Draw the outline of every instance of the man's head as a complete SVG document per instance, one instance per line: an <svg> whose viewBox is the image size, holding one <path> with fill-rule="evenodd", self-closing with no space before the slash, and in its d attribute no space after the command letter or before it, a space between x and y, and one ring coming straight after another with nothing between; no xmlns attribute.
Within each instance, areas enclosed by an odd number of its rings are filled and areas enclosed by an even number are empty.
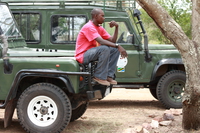
<svg viewBox="0 0 200 133"><path fill-rule="evenodd" d="M104 17L104 12L100 9L98 8L94 8L91 12L92 19L93 23L98 24L102 24L103 23L105 18Z"/></svg>

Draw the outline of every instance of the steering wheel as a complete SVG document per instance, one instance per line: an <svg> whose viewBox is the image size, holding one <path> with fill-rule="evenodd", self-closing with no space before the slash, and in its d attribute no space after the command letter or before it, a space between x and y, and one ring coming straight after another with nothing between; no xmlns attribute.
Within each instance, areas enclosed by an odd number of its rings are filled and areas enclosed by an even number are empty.
<svg viewBox="0 0 200 133"><path fill-rule="evenodd" d="M124 33L126 32L122 32L122 33L117 41L117 43L124 43L125 41L123 39Z"/></svg>

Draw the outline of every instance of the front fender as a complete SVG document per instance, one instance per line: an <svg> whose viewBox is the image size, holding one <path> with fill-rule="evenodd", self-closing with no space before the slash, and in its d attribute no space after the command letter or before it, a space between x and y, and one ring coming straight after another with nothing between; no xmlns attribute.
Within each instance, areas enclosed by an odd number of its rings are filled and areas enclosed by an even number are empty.
<svg viewBox="0 0 200 133"><path fill-rule="evenodd" d="M70 93L75 93L70 80L69 81L68 75L77 75L86 76L90 76L90 73L88 72L68 72L55 70L49 69L25 69L21 70L17 73L13 82L10 90L3 105L0 106L0 108L5 107L8 101L11 99L15 98L15 97L17 93L17 89L20 83L20 81L26 77L31 76L49 77L56 78L63 81L67 88Z"/></svg>
<svg viewBox="0 0 200 133"><path fill-rule="evenodd" d="M157 73L159 68L164 65L184 65L181 58L170 58L168 59L163 59L157 62L152 73L151 80L151 81L155 80L156 76Z"/></svg>

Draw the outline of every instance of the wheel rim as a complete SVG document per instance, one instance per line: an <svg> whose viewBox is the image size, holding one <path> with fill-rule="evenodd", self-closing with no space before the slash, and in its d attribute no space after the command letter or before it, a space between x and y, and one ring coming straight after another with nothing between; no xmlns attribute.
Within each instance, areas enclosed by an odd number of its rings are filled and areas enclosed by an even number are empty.
<svg viewBox="0 0 200 133"><path fill-rule="evenodd" d="M168 94L171 100L173 100L175 102L181 102L182 100L183 93L184 91L184 87L185 83L182 81L179 80L175 81L170 84L169 83L168 90Z"/></svg>
<svg viewBox="0 0 200 133"><path fill-rule="evenodd" d="M58 108L55 102L50 98L46 96L38 96L36 97L30 101L30 102L27 109L29 120L35 124L35 125L43 127L51 125L56 119L58 115Z"/></svg>

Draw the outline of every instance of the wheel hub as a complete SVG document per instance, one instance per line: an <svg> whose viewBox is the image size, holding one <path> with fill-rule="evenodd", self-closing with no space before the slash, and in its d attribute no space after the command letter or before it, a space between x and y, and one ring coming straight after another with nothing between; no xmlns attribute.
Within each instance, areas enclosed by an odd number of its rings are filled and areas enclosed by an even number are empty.
<svg viewBox="0 0 200 133"><path fill-rule="evenodd" d="M34 98L33 98L30 102L27 108L27 110L28 116L31 122L38 126L43 127L51 125L55 121L58 116L58 108L56 104L50 97L44 96L38 96Z"/></svg>
<svg viewBox="0 0 200 133"><path fill-rule="evenodd" d="M182 90L182 88L178 87L174 87L174 93L177 94L181 94Z"/></svg>
<svg viewBox="0 0 200 133"><path fill-rule="evenodd" d="M48 107L43 106L40 108L40 112L43 116L44 115L48 114Z"/></svg>
<svg viewBox="0 0 200 133"><path fill-rule="evenodd" d="M178 101L176 100L180 101L182 98L183 93L184 89L184 84L181 82L179 81L175 81L171 83L169 87L169 94L171 98L175 101Z"/></svg>

